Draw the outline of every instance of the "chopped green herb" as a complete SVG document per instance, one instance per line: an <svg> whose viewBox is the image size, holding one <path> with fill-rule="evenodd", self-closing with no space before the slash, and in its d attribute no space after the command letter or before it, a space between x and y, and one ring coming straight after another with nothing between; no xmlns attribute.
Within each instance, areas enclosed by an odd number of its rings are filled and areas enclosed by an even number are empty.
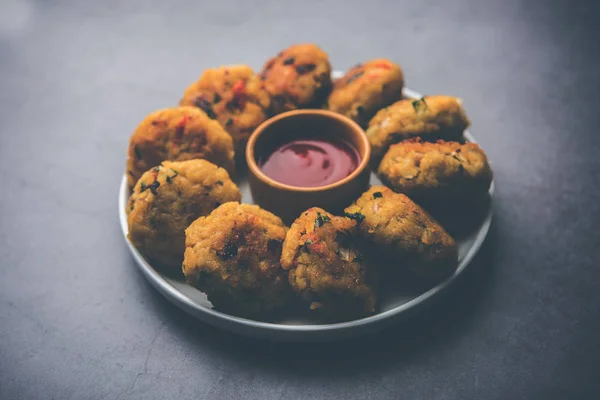
<svg viewBox="0 0 600 400"><path fill-rule="evenodd" d="M154 182L146 187L155 195L157 194L157 190L160 185L160 182L156 181L154 181Z"/></svg>
<svg viewBox="0 0 600 400"><path fill-rule="evenodd" d="M145 191L147 189L147 185L143 182L141 182L140 185L140 193Z"/></svg>
<svg viewBox="0 0 600 400"><path fill-rule="evenodd" d="M226 122L225 126L231 126L233 124L233 120L230 116Z"/></svg>
<svg viewBox="0 0 600 400"><path fill-rule="evenodd" d="M375 199L384 197L382 196L384 195L380 192L377 192L373 193L374 200Z"/></svg>
<svg viewBox="0 0 600 400"><path fill-rule="evenodd" d="M347 218L356 220L359 223L363 221L365 217L364 214L360 213L361 212L349 213L345 212L344 215Z"/></svg>
<svg viewBox="0 0 600 400"><path fill-rule="evenodd" d="M205 99L201 97L197 97L195 101L195 105L206 113L208 117L212 119L216 119L216 115L214 111L210 102Z"/></svg>
<svg viewBox="0 0 600 400"><path fill-rule="evenodd" d="M221 95L220 97L219 93L215 93L214 96L213 103L216 104L221 101Z"/></svg>
<svg viewBox="0 0 600 400"><path fill-rule="evenodd" d="M178 172L174 170L171 170L175 173L171 176L167 176L166 179L167 183L171 183L174 178L178 175Z"/></svg>
<svg viewBox="0 0 600 400"><path fill-rule="evenodd" d="M135 145L134 148L134 153L137 160L138 158L138 160L142 158L142 153L138 145Z"/></svg>
<svg viewBox="0 0 600 400"><path fill-rule="evenodd" d="M317 218L315 220L315 226L314 224L315 229L320 227L324 225L326 223L331 221L331 219L329 216L325 215L320 215L322 214L318 212L317 214L318 214Z"/></svg>
<svg viewBox="0 0 600 400"><path fill-rule="evenodd" d="M425 97L420 98L422 99L414 100L412 103L412 105L416 113L419 113L424 112L428 110L428 106L425 100Z"/></svg>

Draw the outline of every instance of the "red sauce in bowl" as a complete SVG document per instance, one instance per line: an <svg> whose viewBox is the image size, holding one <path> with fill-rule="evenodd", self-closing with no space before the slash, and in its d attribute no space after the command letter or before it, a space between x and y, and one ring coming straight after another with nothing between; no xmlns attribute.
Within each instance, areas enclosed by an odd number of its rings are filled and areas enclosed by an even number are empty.
<svg viewBox="0 0 600 400"><path fill-rule="evenodd" d="M275 147L270 153L257 157L258 164L264 174L281 183L298 187L316 187L328 185L341 180L350 175L357 167L361 160L359 152L349 142L328 138L309 138L305 139L295 139Z"/></svg>

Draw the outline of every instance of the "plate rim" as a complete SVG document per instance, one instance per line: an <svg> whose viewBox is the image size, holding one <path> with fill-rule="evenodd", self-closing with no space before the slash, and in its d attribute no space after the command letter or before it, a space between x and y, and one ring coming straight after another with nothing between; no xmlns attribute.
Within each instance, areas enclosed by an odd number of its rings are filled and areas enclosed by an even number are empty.
<svg viewBox="0 0 600 400"><path fill-rule="evenodd" d="M314 334L322 334L326 336L331 336L341 332L354 331L358 332L386 322L397 319L418 307L427 303L446 289L460 276L479 251L488 234L493 217L493 199L495 184L493 179L488 193L491 199L486 215L479 228L472 244L452 276L418 296L401 305L370 316L355 320L326 324L303 324L295 325L258 321L231 315L206 307L190 298L173 286L147 262L127 238L128 230L126 207L128 196L127 177L124 173L119 186L118 211L122 234L134 259L144 275L159 292L169 300L182 309L206 323L234 332L247 334L252 336L269 338L277 340L291 340L309 341L315 339ZM404 97L416 99L423 97L420 93L404 87L403 92ZM464 135L469 142L477 143L469 130L465 130ZM287 336L283 337L276 337L275 333Z"/></svg>

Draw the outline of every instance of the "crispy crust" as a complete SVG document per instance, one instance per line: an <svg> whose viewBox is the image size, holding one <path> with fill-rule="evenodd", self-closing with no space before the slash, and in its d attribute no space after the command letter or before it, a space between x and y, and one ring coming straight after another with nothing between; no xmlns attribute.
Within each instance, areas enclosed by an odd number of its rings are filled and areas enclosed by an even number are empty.
<svg viewBox="0 0 600 400"><path fill-rule="evenodd" d="M449 96L435 95L437 96L425 96L423 100L401 100L379 111L370 121L366 132L371 144L373 159L379 161L391 144L397 143L403 140L418 137L428 141L435 141L439 139L452 141L461 138L465 129L469 126L470 122L458 98Z"/></svg>
<svg viewBox="0 0 600 400"><path fill-rule="evenodd" d="M333 90L328 99L327 107L331 110L347 116L364 127L377 111L402 98L402 91L404 84L404 75L400 66L387 59L375 59L355 66L348 70L344 76L336 81Z"/></svg>
<svg viewBox="0 0 600 400"><path fill-rule="evenodd" d="M166 160L173 161L183 161L193 159L205 159L226 169L231 175L234 171L234 159L233 143L231 137L217 121L212 120L202 111L194 107L175 107L156 111L147 116L140 124L130 138L128 153L127 168L128 182L130 189L144 172Z"/></svg>
<svg viewBox="0 0 600 400"><path fill-rule="evenodd" d="M135 186L128 202L126 210L128 215L129 239L143 255L158 266L174 271L180 271L185 247L185 230L191 222L203 215L207 215L216 207L222 203L241 200L240 190L231 180L226 170L204 160L197 159L180 162L165 161L160 165L144 173Z"/></svg>
<svg viewBox="0 0 600 400"><path fill-rule="evenodd" d="M261 82L248 65L232 65L218 68L205 70L198 80L187 88L180 102L181 106L192 106L200 108L211 118L218 120L228 133L232 136L236 153L243 153L249 136L257 127L269 117L270 96L262 87Z"/></svg>
<svg viewBox="0 0 600 400"><path fill-rule="evenodd" d="M347 218L335 216L319 208L312 208L301 214L292 225L286 236L281 257L282 267L289 271L289 281L291 286L307 302L309 309L322 316L339 319L365 316L373 313L375 308L375 284L376 276L371 266L367 264L356 237L356 222Z"/></svg>
<svg viewBox="0 0 600 400"><path fill-rule="evenodd" d="M423 142L416 139L401 142L392 146L383 158L378 170L378 175L381 180L397 192L406 194L412 198L423 200L429 203L465 199L484 196L488 192L492 177L492 172L484 152L477 144L439 141L435 143Z"/></svg>
<svg viewBox="0 0 600 400"><path fill-rule="evenodd" d="M272 98L272 113L275 114L299 108L321 108L332 88L331 75L331 67L328 56L322 49L313 44L299 44L291 46L266 62L260 74L264 88L269 92Z"/></svg>
<svg viewBox="0 0 600 400"><path fill-rule="evenodd" d="M205 292L216 309L238 315L254 317L274 310L286 304L290 297L291 292L287 280L287 274L280 266L281 248L287 229L279 218L257 206L230 202L220 206L209 215L196 220L186 230L186 247L183 265L183 272L189 283Z"/></svg>
<svg viewBox="0 0 600 400"><path fill-rule="evenodd" d="M384 186L373 186L350 206L345 209L346 215L359 220L359 231L363 237L383 250L395 255L399 264L421 276L445 276L451 273L456 269L458 255L456 242L444 229L420 207L405 195L396 193Z"/></svg>

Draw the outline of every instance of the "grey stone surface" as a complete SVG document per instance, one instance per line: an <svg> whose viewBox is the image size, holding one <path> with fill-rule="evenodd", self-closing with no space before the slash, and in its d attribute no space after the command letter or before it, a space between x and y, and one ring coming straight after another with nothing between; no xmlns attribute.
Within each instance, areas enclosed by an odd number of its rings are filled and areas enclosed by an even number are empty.
<svg viewBox="0 0 600 400"><path fill-rule="evenodd" d="M1 0L0 7L0 277L0 399L274 399L279 398L352 399L597 399L600 395L600 307L599 232L593 221L599 214L599 137L598 13L592 2L524 1L262 1L121 1ZM430 312L375 335L333 344L289 345L267 343L226 334L192 320L159 296L136 269L119 232L116 203L128 137L145 114L177 102L185 86L209 66L245 62L259 69L264 59L287 45L302 41L316 42L328 51L337 70L377 55L392 58L404 67L409 87L429 94L446 93L461 96L473 120L473 131L494 164L497 187L495 224L472 271Z"/></svg>

